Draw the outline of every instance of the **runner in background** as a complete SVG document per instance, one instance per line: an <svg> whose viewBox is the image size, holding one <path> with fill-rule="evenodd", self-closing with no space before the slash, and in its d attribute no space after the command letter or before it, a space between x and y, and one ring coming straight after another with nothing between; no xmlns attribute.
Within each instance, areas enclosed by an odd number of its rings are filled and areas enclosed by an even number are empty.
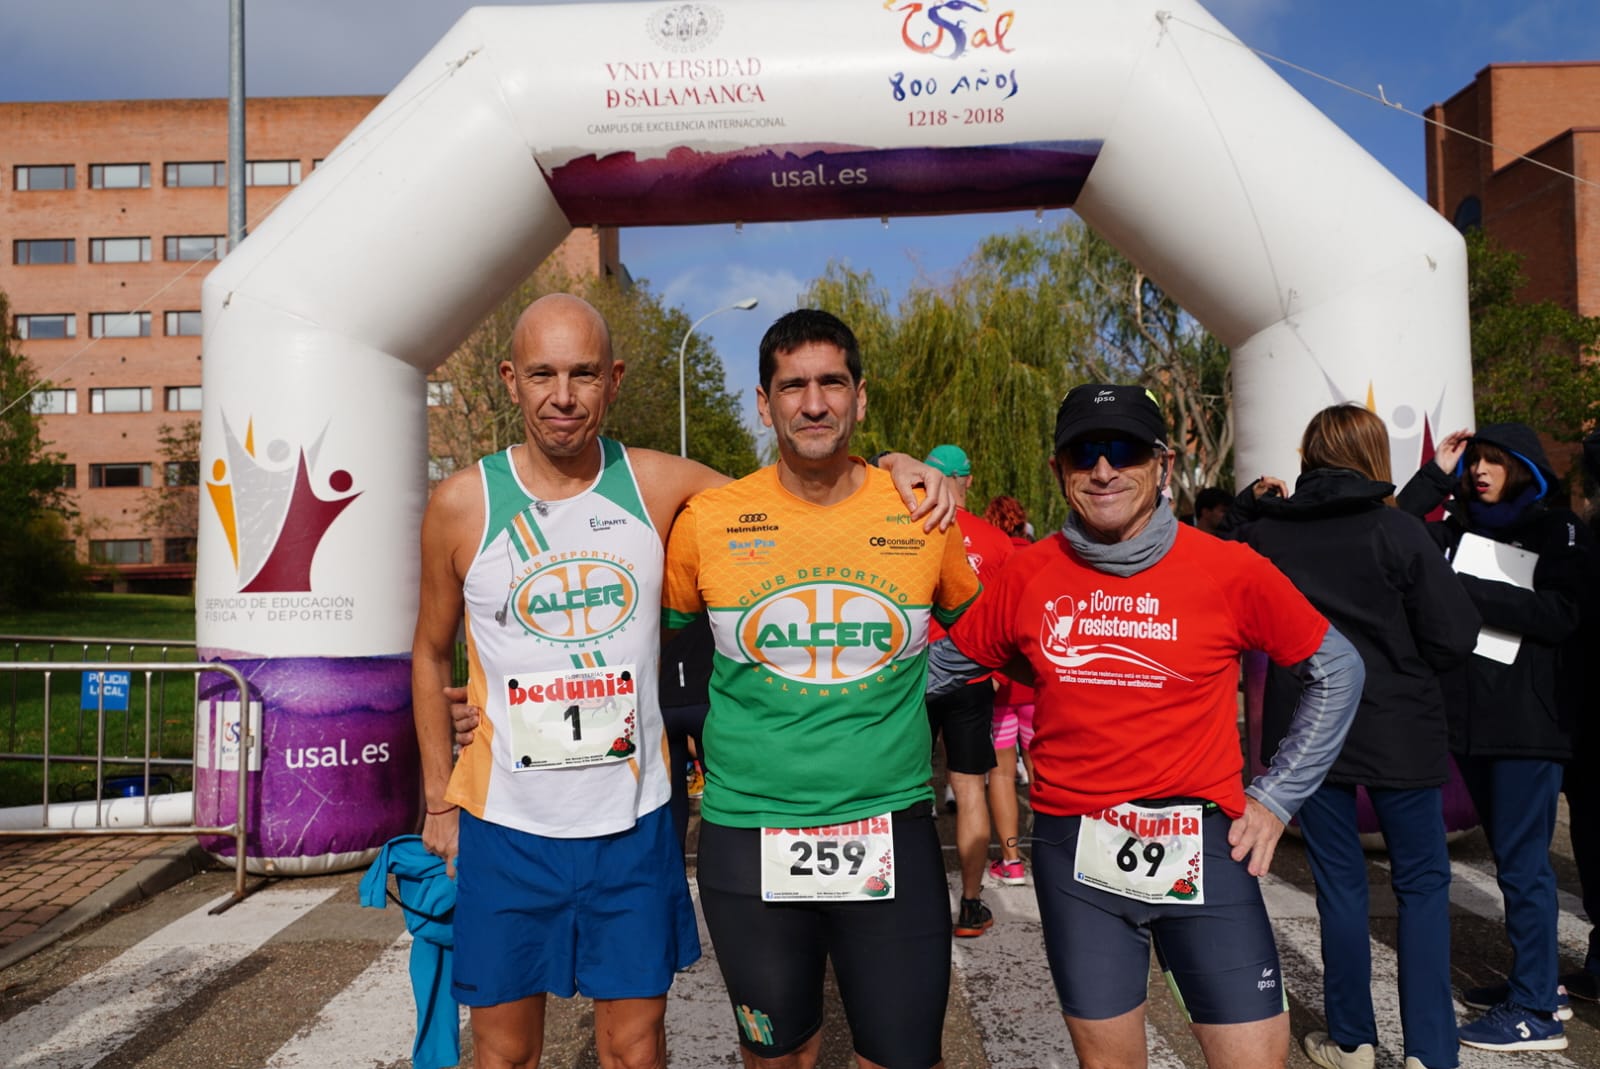
<svg viewBox="0 0 1600 1069"><path fill-rule="evenodd" d="M993 914L981 900L983 873L989 861L990 819L987 782L997 762L992 732L995 702L994 677L984 676L947 695L926 700L931 731L945 746L947 778L956 803L956 842L962 886L953 935L966 938L979 936L994 923ZM941 443L923 461L953 482L959 506L957 520L968 562L984 584L992 583L1012 548L1010 538L996 526L966 509L972 478L971 460L961 446ZM936 641L945 633L936 619L930 637ZM1015 840L1015 799L1013 786L1011 839Z"/></svg>
<svg viewBox="0 0 1600 1069"><path fill-rule="evenodd" d="M1034 735L1034 688L1000 672L994 672L995 690L992 734L997 766L988 779L988 800L1001 855L988 867L991 878L1001 884L1022 885L1027 878L1020 848L1021 834L1017 785L1031 783L1032 763L1028 750ZM1008 536L1014 549L1033 545L1026 532L1030 529L1025 510L1015 498L1003 495L994 497L985 509L984 518ZM1022 773L1017 772L1020 757Z"/></svg>

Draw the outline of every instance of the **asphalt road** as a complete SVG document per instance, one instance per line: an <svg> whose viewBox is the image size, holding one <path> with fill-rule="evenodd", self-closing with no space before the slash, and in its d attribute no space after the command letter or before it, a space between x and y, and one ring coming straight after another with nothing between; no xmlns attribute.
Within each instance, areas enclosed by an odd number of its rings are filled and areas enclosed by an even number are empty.
<svg viewBox="0 0 1600 1069"><path fill-rule="evenodd" d="M396 910L365 910L357 904L358 872L266 884L245 903L213 918L205 908L230 890L229 873L204 873L0 972L0 1067L68 1069L97 1065L122 1069L191 1069L408 1066L413 1017L406 971L409 944ZM944 1051L949 1069L1019 1069L1076 1065L1054 1003L1040 947L1031 887L986 889L1000 923L979 939L957 941ZM1322 1026L1318 938L1309 873L1299 841L1286 838L1265 888L1277 931L1295 1038ZM1454 968L1456 989L1500 978L1508 962L1491 867L1481 834L1471 832L1452 845ZM707 942L707 958L679 977L669 1001L668 1030L675 1067L735 1066L734 1029ZM1369 857L1376 998L1383 1037L1378 1069L1400 1069L1398 1016L1394 1006L1394 911L1381 854ZM1508 1055L1462 1050L1461 1066L1600 1066L1600 1004L1577 1003L1565 1053ZM1203 1060L1165 986L1153 972L1149 1008L1152 1069L1203 1066ZM545 1066L595 1067L590 1006L579 1000L551 1000ZM1563 813L1554 851L1562 898L1562 967L1579 965L1588 928L1576 901L1578 890ZM852 1066L848 1034L836 1003L831 1003L820 1064L825 1069ZM1288 1064L1299 1069L1311 1065L1295 1045ZM945 842L951 842L950 817L940 818Z"/></svg>

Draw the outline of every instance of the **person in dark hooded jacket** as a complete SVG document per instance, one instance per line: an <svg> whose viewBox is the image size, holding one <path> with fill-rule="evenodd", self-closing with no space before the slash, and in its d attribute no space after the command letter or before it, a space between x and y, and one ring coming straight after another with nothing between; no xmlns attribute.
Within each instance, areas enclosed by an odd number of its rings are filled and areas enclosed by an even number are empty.
<svg viewBox="0 0 1600 1069"><path fill-rule="evenodd" d="M1449 776L1446 713L1436 672L1456 667L1469 656L1477 637L1479 614L1419 520L1392 507L1389 433L1382 419L1361 407L1341 404L1314 415L1301 438L1302 470L1292 496L1284 499L1276 481L1263 479L1240 495L1238 511L1247 521L1237 536L1272 561L1359 651L1368 671L1355 721L1324 783L1302 806L1298 817L1313 871L1321 930L1327 1032L1310 1032L1302 1042L1311 1061L1325 1069L1371 1069L1378 1037L1372 996L1367 873L1357 825L1356 786L1366 787L1389 850L1391 882L1398 906L1399 997L1406 1066L1448 1069L1458 1064L1457 1030L1450 979L1449 862L1441 791ZM1267 676L1261 738L1263 760L1270 759L1286 734L1300 688L1294 677L1273 666Z"/></svg>
<svg viewBox="0 0 1600 1069"><path fill-rule="evenodd" d="M1498 423L1448 435L1398 498L1402 508L1422 516L1449 498L1445 520L1428 524L1430 532L1453 561L1465 538L1477 536L1537 554L1531 588L1463 573L1459 577L1487 627L1520 636L1511 664L1476 653L1463 668L1443 676L1452 748L1492 849L1505 906L1506 926L1513 957L1508 983L1464 990L1463 1003L1488 1012L1459 1031L1462 1044L1492 1050L1549 1050L1566 1048L1558 989L1557 892L1549 855L1565 761L1570 757L1579 691L1576 682L1580 605L1591 580L1591 537L1575 515L1550 496L1559 484L1534 431L1522 423Z"/></svg>
<svg viewBox="0 0 1600 1069"><path fill-rule="evenodd" d="M1574 860L1578 870L1584 911L1592 921L1584 967L1561 976L1561 983L1573 997L1593 1001L1600 1000L1600 671L1590 666L1584 691L1586 715L1580 718L1574 732L1573 755L1565 772L1563 789L1568 801L1570 830ZM1583 607L1582 648L1593 651L1600 648L1600 579L1589 588L1589 599ZM1600 429L1587 436L1583 443L1583 464L1593 492L1600 492ZM1588 519L1592 533L1600 538L1600 508L1593 503Z"/></svg>

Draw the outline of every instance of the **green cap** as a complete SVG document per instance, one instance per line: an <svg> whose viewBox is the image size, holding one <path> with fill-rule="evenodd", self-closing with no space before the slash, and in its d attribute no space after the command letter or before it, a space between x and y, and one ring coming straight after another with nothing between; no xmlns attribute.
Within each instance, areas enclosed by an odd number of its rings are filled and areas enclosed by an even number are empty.
<svg viewBox="0 0 1600 1069"><path fill-rule="evenodd" d="M971 463L965 451L958 446L951 444L941 444L932 449L925 460L926 464L945 475L957 477L966 476L971 473Z"/></svg>

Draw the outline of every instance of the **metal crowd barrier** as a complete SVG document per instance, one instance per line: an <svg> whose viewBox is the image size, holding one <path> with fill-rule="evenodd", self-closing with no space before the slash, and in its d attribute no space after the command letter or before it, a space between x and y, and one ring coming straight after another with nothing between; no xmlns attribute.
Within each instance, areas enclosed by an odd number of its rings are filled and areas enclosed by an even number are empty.
<svg viewBox="0 0 1600 1069"><path fill-rule="evenodd" d="M246 853L246 825L248 810L248 757L256 743L247 713L241 716L242 738L238 746L236 821L227 825L196 825L191 815L190 824L153 826L150 822L152 769L163 767L193 767L194 759L163 757L152 753L152 717L155 707L165 712L165 688L153 686L158 676L163 685L168 674L183 672L194 674L194 709L198 704L200 674L209 672L225 675L233 682L243 709L248 710L249 690L241 672L224 662L76 661L0 661L0 673L11 674L11 752L0 752L0 761L31 761L43 764L40 828L0 829L0 837L42 837L112 835L209 835L233 837L235 844L235 887L230 905L245 897ZM52 677L59 673L73 673L74 706L79 706L78 749L82 750L82 704L76 700L78 672L125 672L144 677L144 742L141 755L107 755L107 713L103 687L99 695L93 753L54 753L51 747ZM77 801L52 800L50 796L50 764L94 764L95 824L91 827L50 827L50 807L81 803ZM137 766L142 768L144 823L131 826L108 826L105 820L106 806L124 798L108 800L105 796L106 766ZM23 673L43 675L42 753L17 752L18 681ZM76 646L169 646L175 644L133 640L30 638L17 643L69 643ZM131 708L123 719L125 749L133 713ZM14 641L7 635L0 642Z"/></svg>

